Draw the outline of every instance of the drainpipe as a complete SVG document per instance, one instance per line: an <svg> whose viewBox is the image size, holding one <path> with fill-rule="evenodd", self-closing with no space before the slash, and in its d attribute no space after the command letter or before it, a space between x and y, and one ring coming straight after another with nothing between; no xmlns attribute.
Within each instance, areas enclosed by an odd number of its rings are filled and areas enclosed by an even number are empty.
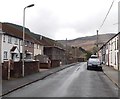
<svg viewBox="0 0 120 99"><path fill-rule="evenodd" d="M120 70L120 32L118 35L118 70Z"/></svg>
<svg viewBox="0 0 120 99"><path fill-rule="evenodd" d="M109 43L108 46L108 67L109 65L109 55L110 57L109 52Z"/></svg>

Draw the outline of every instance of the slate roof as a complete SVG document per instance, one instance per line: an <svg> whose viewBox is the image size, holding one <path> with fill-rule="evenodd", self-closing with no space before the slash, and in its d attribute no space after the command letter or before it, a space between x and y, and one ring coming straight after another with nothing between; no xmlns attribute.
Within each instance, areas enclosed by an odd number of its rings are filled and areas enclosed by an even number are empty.
<svg viewBox="0 0 120 99"><path fill-rule="evenodd" d="M9 24L5 23L2 23L2 31L6 33L4 34L10 35L14 37L16 37L22 39L23 38L23 34L22 31L19 30L13 27ZM25 40L29 41L34 42L32 38L33 37L31 37L25 33Z"/></svg>
<svg viewBox="0 0 120 99"><path fill-rule="evenodd" d="M3 31L4 32L8 35L10 35L14 37L16 37L22 39L23 39L23 32L22 31L23 27L15 24L9 23L2 23L2 27ZM30 41L34 43L41 44L40 42L28 34L30 31L28 28L25 28L25 39L26 41Z"/></svg>
<svg viewBox="0 0 120 99"><path fill-rule="evenodd" d="M118 33L112 37L105 43L104 42L103 46L102 46L98 49L100 50L105 46L106 46L107 43L117 36L120 35L120 32Z"/></svg>
<svg viewBox="0 0 120 99"><path fill-rule="evenodd" d="M62 48L63 50L63 45L54 40L44 36L37 34L36 34L32 32L27 28L25 28L25 36L26 40L29 40L35 43L38 43L44 46L52 46L50 47L54 46L55 48L55 46L59 48ZM9 35L15 36L16 37L20 37L18 38L22 39L22 35L23 27L22 26L11 23L3 23L3 31L6 31L4 32L9 33Z"/></svg>

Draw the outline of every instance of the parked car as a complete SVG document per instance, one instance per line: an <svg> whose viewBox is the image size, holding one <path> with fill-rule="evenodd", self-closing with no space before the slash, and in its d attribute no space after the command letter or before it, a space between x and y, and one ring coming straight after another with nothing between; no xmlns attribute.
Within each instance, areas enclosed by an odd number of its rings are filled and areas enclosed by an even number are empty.
<svg viewBox="0 0 120 99"><path fill-rule="evenodd" d="M99 59L96 55L92 55L91 58L90 57L87 63L87 70L93 69L96 70L94 69L102 71L102 64Z"/></svg>

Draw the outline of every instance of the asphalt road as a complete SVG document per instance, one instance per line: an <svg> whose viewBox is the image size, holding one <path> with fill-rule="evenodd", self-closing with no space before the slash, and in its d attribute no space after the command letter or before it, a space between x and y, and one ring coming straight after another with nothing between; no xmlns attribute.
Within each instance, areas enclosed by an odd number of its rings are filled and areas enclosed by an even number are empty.
<svg viewBox="0 0 120 99"><path fill-rule="evenodd" d="M5 96L6 97L117 97L118 95L118 89L107 77L103 72L88 70L86 70L86 63L80 63L76 65L65 69L50 76L49 76L43 80L41 80L25 87L15 91Z"/></svg>

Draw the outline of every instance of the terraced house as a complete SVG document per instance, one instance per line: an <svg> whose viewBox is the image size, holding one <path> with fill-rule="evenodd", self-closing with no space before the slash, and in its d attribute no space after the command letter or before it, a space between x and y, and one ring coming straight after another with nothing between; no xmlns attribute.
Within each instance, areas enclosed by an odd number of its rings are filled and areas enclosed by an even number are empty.
<svg viewBox="0 0 120 99"><path fill-rule="evenodd" d="M111 66L115 68L113 69L120 70L120 33L117 34L113 37L100 48L99 52L99 56L101 60L102 61L106 64L106 65Z"/></svg>
<svg viewBox="0 0 120 99"><path fill-rule="evenodd" d="M54 67L55 67L60 65L61 62L61 64L65 64L65 50L62 44L61 44L56 41L49 38L45 37L44 36L32 33L30 35L36 39L43 44L44 48L43 49L43 54L48 56L51 61L51 66Z"/></svg>
<svg viewBox="0 0 120 99"><path fill-rule="evenodd" d="M21 47L22 40L18 37L16 35L14 31L13 33L13 30L9 28L9 27L2 23L1 24L1 28L0 26L1 30L0 32L1 38L1 53L0 51L1 55L0 54L1 59L0 57L1 60L0 60L2 64L4 61L9 61L7 60L11 59L15 61L19 61L20 59L20 55L22 52L22 45Z"/></svg>
<svg viewBox="0 0 120 99"><path fill-rule="evenodd" d="M60 44L56 41L49 38L45 37L41 35L36 34L32 32L27 28L25 28L25 59L36 59L35 57L39 55L43 56L44 59L44 55L47 55L51 61L56 61L56 60L60 62L61 60L63 64L64 62L65 64L65 51L61 44ZM20 61L22 58L22 43L23 35L22 31L23 27L22 26L11 23L0 23L0 38L1 42L0 40L1 47L0 52L1 50L0 55L1 53L0 58L1 56L0 60L2 64L5 61L7 61L11 59L14 61ZM46 51L50 51L51 49L52 48L56 49L55 53L46 53ZM51 57L51 56L55 58L54 59L52 58ZM52 55L49 55L50 54Z"/></svg>
<svg viewBox="0 0 120 99"><path fill-rule="evenodd" d="M1 46L0 44L1 48L0 46L1 50L0 49L1 53L0 51L1 56L0 54L0 59L1 63L4 63L2 62L7 61L11 59L14 61L20 61L22 58L22 31L21 31L16 27L18 26L10 23L0 23L0 37L1 43L0 41ZM36 40L26 33L25 34L25 59L34 59L34 55L39 54L44 52L42 52L43 50L42 46L39 41ZM38 54L38 50L40 50L40 51ZM36 46L38 47L35 47Z"/></svg>

